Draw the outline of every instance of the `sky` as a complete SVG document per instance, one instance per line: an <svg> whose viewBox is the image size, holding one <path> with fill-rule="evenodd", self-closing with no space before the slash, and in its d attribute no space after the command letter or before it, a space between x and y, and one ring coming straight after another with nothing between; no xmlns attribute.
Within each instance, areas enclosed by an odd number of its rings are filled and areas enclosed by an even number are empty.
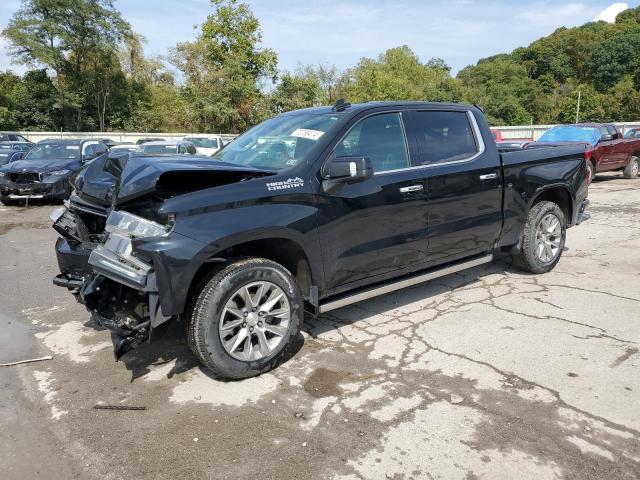
<svg viewBox="0 0 640 480"><path fill-rule="evenodd" d="M299 0L245 0L259 19L263 33L263 45L277 51L280 69L292 71L299 64L334 64L341 70L355 65L361 57L375 57L389 48L407 44L424 61L436 57L444 59L454 73L482 58L499 53L507 53L520 46L524 46L562 26L576 26L595 19L613 21L617 13L630 6L635 7L639 2L539 0L519 1L491 0L397 0L393 1L371 0L318 0L314 2ZM165 55L177 42L193 40L197 34L196 26L204 21L213 10L207 0L114 0L115 5L136 31L146 37L145 53L152 55ZM20 0L0 0L0 29L4 28L11 16L20 6ZM12 65L6 49L6 41L0 36L0 71L10 69L17 73L25 72L23 66Z"/></svg>

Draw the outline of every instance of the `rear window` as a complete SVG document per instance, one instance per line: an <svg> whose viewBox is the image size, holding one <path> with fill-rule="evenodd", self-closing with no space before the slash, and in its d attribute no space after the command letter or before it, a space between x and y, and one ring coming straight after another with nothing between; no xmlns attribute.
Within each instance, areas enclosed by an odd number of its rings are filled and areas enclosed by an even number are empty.
<svg viewBox="0 0 640 480"><path fill-rule="evenodd" d="M574 126L558 126L548 130L542 135L538 141L543 143L566 142L583 142L595 145L599 141L601 134L599 129L594 127ZM606 130L602 133L607 133Z"/></svg>
<svg viewBox="0 0 640 480"><path fill-rule="evenodd" d="M177 151L177 145L144 145L144 144L140 147L140 151L145 154L175 154Z"/></svg>
<svg viewBox="0 0 640 480"><path fill-rule="evenodd" d="M418 153L411 161L416 165L428 165L461 160L471 157L478 153L479 149L467 112L435 111L419 111L410 113L409 128L418 144Z"/></svg>

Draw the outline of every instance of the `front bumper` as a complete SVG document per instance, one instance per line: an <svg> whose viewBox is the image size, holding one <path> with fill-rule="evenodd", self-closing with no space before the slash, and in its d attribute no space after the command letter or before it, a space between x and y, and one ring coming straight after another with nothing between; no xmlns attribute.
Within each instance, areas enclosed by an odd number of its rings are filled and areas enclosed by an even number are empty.
<svg viewBox="0 0 640 480"><path fill-rule="evenodd" d="M40 182L20 183L16 183L5 180L0 186L0 195L5 198L13 200L26 199L65 199L68 195L70 188L68 185L69 177L61 177L50 180L46 179Z"/></svg>

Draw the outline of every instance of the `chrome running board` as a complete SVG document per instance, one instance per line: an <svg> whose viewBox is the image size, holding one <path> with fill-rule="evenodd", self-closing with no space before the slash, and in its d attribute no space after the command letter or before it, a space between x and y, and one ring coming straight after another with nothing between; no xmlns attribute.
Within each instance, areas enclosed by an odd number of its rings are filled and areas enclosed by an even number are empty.
<svg viewBox="0 0 640 480"><path fill-rule="evenodd" d="M379 286L366 289L351 295L334 300L331 300L326 303L321 303L319 307L319 313L325 313L355 303L378 296L423 283L444 276L491 262L495 257L491 254L481 257L466 261L413 276Z"/></svg>

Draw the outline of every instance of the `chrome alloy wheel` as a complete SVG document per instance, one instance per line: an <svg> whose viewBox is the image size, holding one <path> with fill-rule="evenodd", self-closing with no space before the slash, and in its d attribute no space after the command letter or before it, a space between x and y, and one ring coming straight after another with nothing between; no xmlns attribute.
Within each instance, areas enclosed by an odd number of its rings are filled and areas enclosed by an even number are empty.
<svg viewBox="0 0 640 480"><path fill-rule="evenodd" d="M549 213L540 220L536 230L535 253L538 259L545 263L550 263L558 256L560 248L562 236L562 226L559 218L554 213Z"/></svg>
<svg viewBox="0 0 640 480"><path fill-rule="evenodd" d="M243 361L252 361L261 359L268 356L278 348L288 333L291 314L290 302L282 289L273 283L266 281L259 281L245 285L233 293L225 305L219 324L219 333L222 344L226 352L234 358Z"/></svg>
<svg viewBox="0 0 640 480"><path fill-rule="evenodd" d="M639 160L632 160L633 163L631 167L631 174L633 178L637 177L640 169Z"/></svg>

